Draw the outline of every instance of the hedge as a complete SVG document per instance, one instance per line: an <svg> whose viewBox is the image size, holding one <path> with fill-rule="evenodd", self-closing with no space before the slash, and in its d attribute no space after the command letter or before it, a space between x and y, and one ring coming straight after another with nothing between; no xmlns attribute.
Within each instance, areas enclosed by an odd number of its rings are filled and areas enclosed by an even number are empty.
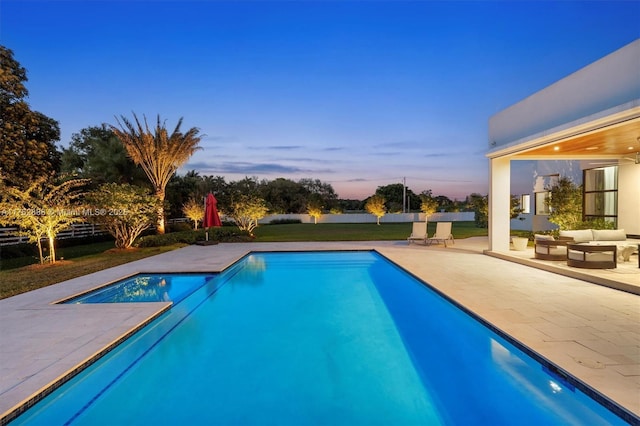
<svg viewBox="0 0 640 426"><path fill-rule="evenodd" d="M196 230L167 233L159 235L149 235L138 238L134 244L137 247L156 247L170 245L178 243L189 244L194 244L198 241L204 241L206 238L204 229ZM209 240L221 242L247 242L252 240L248 232L239 230L237 227L224 227L220 228L209 228Z"/></svg>

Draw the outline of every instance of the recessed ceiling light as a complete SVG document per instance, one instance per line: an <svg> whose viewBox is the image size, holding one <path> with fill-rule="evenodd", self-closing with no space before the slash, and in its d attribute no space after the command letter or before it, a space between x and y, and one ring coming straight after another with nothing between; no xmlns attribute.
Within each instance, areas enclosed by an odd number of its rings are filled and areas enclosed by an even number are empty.
<svg viewBox="0 0 640 426"><path fill-rule="evenodd" d="M560 147L559 149L559 146L555 146L553 149L555 150L553 151L559 151Z"/></svg>
<svg viewBox="0 0 640 426"><path fill-rule="evenodd" d="M598 148L597 146L593 146L591 147L587 147L586 150L597 150Z"/></svg>
<svg viewBox="0 0 640 426"><path fill-rule="evenodd" d="M631 146L630 147L629 145L628 150L632 150L635 148Z"/></svg>

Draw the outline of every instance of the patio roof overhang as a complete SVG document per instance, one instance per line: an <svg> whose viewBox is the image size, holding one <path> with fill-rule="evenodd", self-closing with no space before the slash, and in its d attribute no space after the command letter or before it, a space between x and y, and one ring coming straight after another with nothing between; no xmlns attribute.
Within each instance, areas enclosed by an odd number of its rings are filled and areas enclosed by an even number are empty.
<svg viewBox="0 0 640 426"><path fill-rule="evenodd" d="M551 129L542 133L533 135L493 149L485 155L489 158L509 157L514 160L585 160L594 159L618 161L636 161L636 157L640 151L640 99L633 102Z"/></svg>

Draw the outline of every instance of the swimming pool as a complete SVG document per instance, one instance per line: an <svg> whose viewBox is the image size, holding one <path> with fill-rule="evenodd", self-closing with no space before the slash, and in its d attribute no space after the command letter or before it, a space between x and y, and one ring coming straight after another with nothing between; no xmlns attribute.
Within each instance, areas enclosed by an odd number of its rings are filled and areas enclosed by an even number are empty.
<svg viewBox="0 0 640 426"><path fill-rule="evenodd" d="M394 424L589 424L625 424L621 419L544 366L375 252L254 253L209 281L140 332L16 419L16 424L306 424Z"/></svg>
<svg viewBox="0 0 640 426"><path fill-rule="evenodd" d="M65 304L106 303L158 302L169 302L178 303L209 280L213 278L213 274L138 274L134 276L61 302Z"/></svg>

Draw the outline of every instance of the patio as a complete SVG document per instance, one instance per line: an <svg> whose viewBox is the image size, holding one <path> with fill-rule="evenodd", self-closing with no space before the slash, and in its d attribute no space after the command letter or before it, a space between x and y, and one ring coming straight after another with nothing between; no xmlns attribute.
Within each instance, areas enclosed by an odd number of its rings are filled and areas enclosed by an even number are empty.
<svg viewBox="0 0 640 426"><path fill-rule="evenodd" d="M618 261L616 269L589 269L577 268L568 266L566 260L560 261L555 261L535 259L534 254L534 248L529 246L526 250L521 251L517 250L511 250L507 252L497 252L485 251L488 255L518 263L532 267L556 273L612 288L640 295L640 266L638 262L638 255L633 254L628 262Z"/></svg>
<svg viewBox="0 0 640 426"><path fill-rule="evenodd" d="M637 295L524 265L527 253L521 257L512 252L501 254L512 258L508 261L483 254L488 248L488 238L468 238L448 247L407 245L406 241L220 244L213 246L193 246L123 265L0 301L0 320L2 324L0 356L0 409L3 425L25 406L32 405L42 389L58 382L82 364L86 364L168 307L167 303L105 305L52 305L56 300L140 272L187 272L220 271L251 251L346 250L376 250L447 296L569 373L605 397L626 409L631 420L640 421L640 301ZM640 276L632 275L639 285ZM627 286L634 282L618 281Z"/></svg>

